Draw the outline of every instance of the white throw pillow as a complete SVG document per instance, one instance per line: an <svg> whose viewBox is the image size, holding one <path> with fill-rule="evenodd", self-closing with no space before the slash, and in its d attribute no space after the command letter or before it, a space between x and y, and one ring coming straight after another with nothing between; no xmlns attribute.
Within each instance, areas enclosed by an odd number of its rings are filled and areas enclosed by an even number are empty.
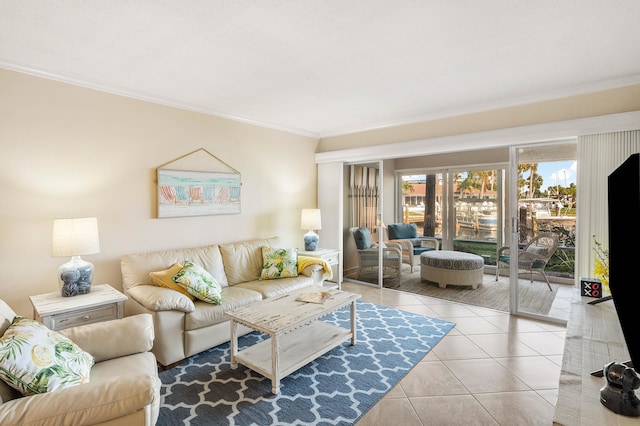
<svg viewBox="0 0 640 426"><path fill-rule="evenodd" d="M263 264L263 268L261 272L260 280L264 280L294 277L298 275L297 260L297 248L288 249L267 247L262 247Z"/></svg>
<svg viewBox="0 0 640 426"><path fill-rule="evenodd" d="M49 392L89 382L91 368L94 364L94 357L83 350L64 335L49 329L39 322L20 316L16 316L0 340L0 378L24 395L30 395Z"/></svg>
<svg viewBox="0 0 640 426"><path fill-rule="evenodd" d="M171 278L174 282L184 288L190 294L194 296L198 299L210 303L217 304L221 304L221 296L222 290L219 284L210 273L200 266L190 261L186 261L184 266Z"/></svg>

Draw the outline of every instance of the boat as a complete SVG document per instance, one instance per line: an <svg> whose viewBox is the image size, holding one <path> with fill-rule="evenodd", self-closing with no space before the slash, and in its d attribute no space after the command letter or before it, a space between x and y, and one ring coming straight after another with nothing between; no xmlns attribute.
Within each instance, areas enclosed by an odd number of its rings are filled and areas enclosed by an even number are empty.
<svg viewBox="0 0 640 426"><path fill-rule="evenodd" d="M494 214L483 214L481 213L471 214L457 213L456 220L459 227L462 228L487 231L493 231L497 229L497 216Z"/></svg>
<svg viewBox="0 0 640 426"><path fill-rule="evenodd" d="M497 216L494 214L479 214L478 216L477 229L485 231L493 231L497 230Z"/></svg>

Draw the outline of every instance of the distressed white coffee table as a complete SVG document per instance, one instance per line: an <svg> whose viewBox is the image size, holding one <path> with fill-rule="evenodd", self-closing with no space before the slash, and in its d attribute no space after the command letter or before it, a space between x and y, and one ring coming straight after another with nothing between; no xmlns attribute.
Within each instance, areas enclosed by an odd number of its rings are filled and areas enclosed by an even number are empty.
<svg viewBox="0 0 640 426"><path fill-rule="evenodd" d="M226 313L230 321L230 330L231 368L235 369L240 363L270 379L272 383L272 393L277 394L280 389L280 380L350 338L352 346L356 343L356 302L360 295L338 290L330 290L331 296L324 304L295 301L299 294L327 290L321 287L313 287L263 301ZM238 352L238 340L237 327L238 323L262 333L267 334L269 338ZM350 305L350 330L317 320L347 305Z"/></svg>

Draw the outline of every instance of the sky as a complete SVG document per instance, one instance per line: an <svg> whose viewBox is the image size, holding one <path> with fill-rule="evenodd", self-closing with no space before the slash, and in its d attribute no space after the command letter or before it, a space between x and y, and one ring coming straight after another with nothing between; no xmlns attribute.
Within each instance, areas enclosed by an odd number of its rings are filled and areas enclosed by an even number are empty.
<svg viewBox="0 0 640 426"><path fill-rule="evenodd" d="M549 186L554 186L557 184L563 187L569 187L571 183L576 183L577 167L577 161L573 160L568 161L548 162L542 162L538 163L537 172L543 179L543 186L542 190L546 191ZM417 175L415 176L403 176L406 178L423 178L424 175ZM522 174L525 179L529 176L529 172L527 171Z"/></svg>
<svg viewBox="0 0 640 426"><path fill-rule="evenodd" d="M550 186L554 186L557 184L563 187L567 187L572 183L576 183L577 168L576 167L577 163L574 159L570 161L550 162L538 163L537 174L543 178L543 190L546 190ZM528 176L528 172L524 172L524 177Z"/></svg>

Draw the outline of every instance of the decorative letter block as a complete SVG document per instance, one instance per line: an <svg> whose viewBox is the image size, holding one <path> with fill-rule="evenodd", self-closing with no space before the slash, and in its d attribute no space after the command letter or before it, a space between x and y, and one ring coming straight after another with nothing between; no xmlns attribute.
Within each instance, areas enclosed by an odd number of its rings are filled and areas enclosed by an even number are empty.
<svg viewBox="0 0 640 426"><path fill-rule="evenodd" d="M580 278L581 286L581 295L584 296L598 298L602 298L602 284L600 280L592 278Z"/></svg>

